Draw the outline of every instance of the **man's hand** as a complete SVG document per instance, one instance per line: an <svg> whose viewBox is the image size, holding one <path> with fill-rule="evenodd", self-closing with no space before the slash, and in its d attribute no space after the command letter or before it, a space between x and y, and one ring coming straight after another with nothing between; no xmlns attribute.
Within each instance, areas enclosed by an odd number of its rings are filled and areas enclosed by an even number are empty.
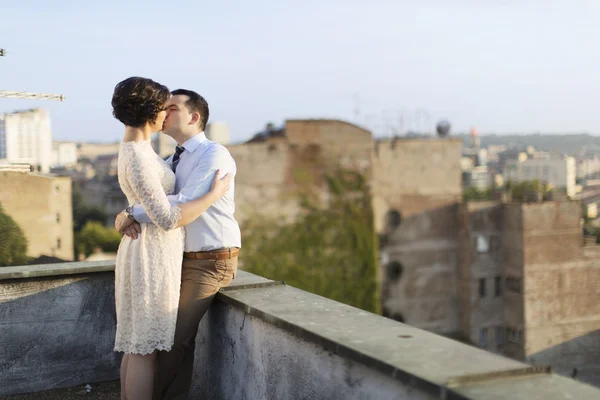
<svg viewBox="0 0 600 400"><path fill-rule="evenodd" d="M133 221L127 217L125 211L123 211L117 215L115 219L115 228L118 232L123 233L124 229L133 224L134 221Z"/></svg>
<svg viewBox="0 0 600 400"><path fill-rule="evenodd" d="M141 231L141 225L137 222L133 222L130 226L126 227L122 233L127 236L133 239L137 239L139 233L140 235Z"/></svg>

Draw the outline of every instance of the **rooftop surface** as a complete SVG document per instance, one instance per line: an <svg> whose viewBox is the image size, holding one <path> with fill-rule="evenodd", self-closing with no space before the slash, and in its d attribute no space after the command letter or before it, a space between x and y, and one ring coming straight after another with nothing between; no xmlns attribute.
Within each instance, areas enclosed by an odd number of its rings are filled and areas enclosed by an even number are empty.
<svg viewBox="0 0 600 400"><path fill-rule="evenodd" d="M60 389L28 394L4 397L0 397L0 399L21 400L100 400L120 400L120 381L113 381L111 382L89 384L89 393L86 389L86 385L83 385L68 389Z"/></svg>

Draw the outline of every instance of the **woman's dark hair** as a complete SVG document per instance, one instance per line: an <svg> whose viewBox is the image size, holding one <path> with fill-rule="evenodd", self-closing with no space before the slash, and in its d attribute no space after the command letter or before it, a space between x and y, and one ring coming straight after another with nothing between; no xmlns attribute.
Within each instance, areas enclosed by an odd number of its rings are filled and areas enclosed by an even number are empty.
<svg viewBox="0 0 600 400"><path fill-rule="evenodd" d="M131 77L119 83L115 86L111 104L113 108L113 116L125 125L133 127L142 127L147 123L151 123L155 121L159 112L164 109L165 104L170 96L169 89L165 86L158 83L150 79L139 77Z"/></svg>

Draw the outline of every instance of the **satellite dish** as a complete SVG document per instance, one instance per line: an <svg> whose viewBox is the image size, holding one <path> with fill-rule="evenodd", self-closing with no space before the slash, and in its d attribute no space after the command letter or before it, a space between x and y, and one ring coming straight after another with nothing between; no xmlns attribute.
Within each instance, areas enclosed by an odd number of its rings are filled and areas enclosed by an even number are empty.
<svg viewBox="0 0 600 400"><path fill-rule="evenodd" d="M437 124L436 129L438 136L443 137L445 137L449 135L451 126L449 122L446 120L442 120Z"/></svg>

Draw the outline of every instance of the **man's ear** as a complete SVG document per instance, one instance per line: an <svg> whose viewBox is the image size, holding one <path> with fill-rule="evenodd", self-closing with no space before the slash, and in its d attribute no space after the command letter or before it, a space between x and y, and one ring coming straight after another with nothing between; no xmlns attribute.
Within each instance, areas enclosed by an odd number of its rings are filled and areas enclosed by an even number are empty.
<svg viewBox="0 0 600 400"><path fill-rule="evenodd" d="M197 124L200 120L200 114L198 112L194 112L193 114L192 112L192 119L191 119L189 124L192 125L193 125Z"/></svg>

